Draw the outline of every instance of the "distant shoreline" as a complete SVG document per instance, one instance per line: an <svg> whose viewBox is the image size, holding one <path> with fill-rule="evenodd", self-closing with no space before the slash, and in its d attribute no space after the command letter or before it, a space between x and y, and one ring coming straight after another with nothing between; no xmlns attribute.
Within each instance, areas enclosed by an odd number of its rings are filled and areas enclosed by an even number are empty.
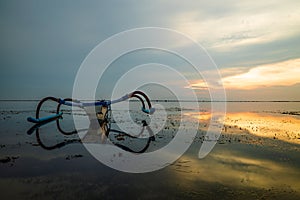
<svg viewBox="0 0 300 200"><path fill-rule="evenodd" d="M150 100L153 102L238 102L243 103L243 102L247 103L252 102L283 102L281 103L290 102L300 102L300 100L265 100L237 100L219 101L201 100L197 101L191 100ZM40 99L36 100L38 99L0 99L0 102L13 102L11 101L20 102L35 102L40 101ZM81 100L84 101L94 101L92 100ZM129 100L132 101L139 101L137 100Z"/></svg>

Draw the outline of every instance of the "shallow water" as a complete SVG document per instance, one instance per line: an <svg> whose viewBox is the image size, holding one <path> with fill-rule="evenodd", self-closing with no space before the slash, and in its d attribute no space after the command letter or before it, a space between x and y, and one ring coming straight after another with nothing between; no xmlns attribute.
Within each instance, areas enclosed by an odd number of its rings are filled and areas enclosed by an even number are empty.
<svg viewBox="0 0 300 200"><path fill-rule="evenodd" d="M125 199L129 198L148 199L158 198L179 199L185 198L196 199L300 199L300 185L299 181L300 173L300 148L299 144L277 139L270 137L261 137L238 127L232 127L222 134L212 152L203 159L198 159L197 155L205 134L207 121L201 121L197 136L186 153L174 163L160 170L148 173L138 174L124 173L110 168L96 160L84 147L77 134L71 135L63 135L57 129L56 123L52 122L40 128L38 134L34 131L30 134L26 133L32 125L25 120L29 116L34 116L36 102L0 102L0 122L1 128L0 135L1 139L0 144L0 190L2 199L64 199L68 198L85 199ZM268 113L285 116L290 112L300 112L300 103L290 102L263 102L239 103L229 102L227 106L229 113L236 113L253 112L259 115ZM178 126L177 121L170 115L172 119L166 126L162 133L155 136L155 141L151 142L147 151L153 151L168 143L172 139L172 135ZM123 136L116 137L112 135L110 139L125 145L131 144L130 148L142 149L148 140L132 143ZM67 131L72 131L74 127L72 117L67 111L61 124L62 128ZM172 115L178 110L175 104L164 103ZM200 102L201 110L209 112L209 102ZM55 109L50 105L45 107L43 114L48 114ZM185 108L195 113L200 112L187 105ZM298 115L287 115L294 118L298 120ZM141 123L139 118L136 123ZM122 110L118 111L122 114Z"/></svg>

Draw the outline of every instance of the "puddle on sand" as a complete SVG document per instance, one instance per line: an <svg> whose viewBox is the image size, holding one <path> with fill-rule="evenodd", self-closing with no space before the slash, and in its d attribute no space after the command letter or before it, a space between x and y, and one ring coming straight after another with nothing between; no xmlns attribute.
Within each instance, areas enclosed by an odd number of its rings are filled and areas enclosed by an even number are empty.
<svg viewBox="0 0 300 200"><path fill-rule="evenodd" d="M38 142L34 133L28 136L27 131L31 125L24 120L35 113L30 103L23 107L19 105L14 109L3 109L0 113L0 123L1 127L0 136L0 186L1 196L5 199L11 198L16 199L54 199L76 198L83 199L120 199L129 198L150 199L157 198L180 199L184 198L197 199L300 199L300 187L298 179L300 175L300 166L299 145L288 141L264 137L252 133L240 124L236 126L226 123L227 129L223 129L223 134L219 139L216 146L208 156L201 160L197 158L198 150L205 137L206 122L200 121L199 132L189 150L176 162L161 170L143 174L131 174L119 172L101 164L90 155L80 142L76 142L78 135L63 135L58 132L54 123L42 127L40 133L41 141L49 146L54 146L60 143L64 144L50 150L43 149ZM164 143L173 138L171 134L178 126L176 120L169 123L164 130L165 134L157 135L154 145L149 150L159 148ZM63 125L67 128L72 125L72 121L66 117ZM272 124L277 120L271 120Z"/></svg>

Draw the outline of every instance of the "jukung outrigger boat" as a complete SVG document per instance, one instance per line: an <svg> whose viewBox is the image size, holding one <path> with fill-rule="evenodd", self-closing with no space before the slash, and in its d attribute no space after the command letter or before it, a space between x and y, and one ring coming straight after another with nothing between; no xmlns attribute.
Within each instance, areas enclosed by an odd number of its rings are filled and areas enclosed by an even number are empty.
<svg viewBox="0 0 300 200"><path fill-rule="evenodd" d="M136 98L141 101L142 105L142 111L147 114L153 114L155 110L151 105L151 103L147 95L140 91L135 91L125 95L118 99L114 100L100 100L92 102L85 102L68 98L64 99L52 97L47 97L42 99L37 106L36 110L36 114L35 118L33 117L27 117L27 121L40 125L61 118L63 114L60 110L61 105L63 105L75 107L79 107L85 109L91 121L97 119L100 124L104 121L108 119L111 109L111 105L127 100L131 98ZM58 104L55 114L40 118L40 111L42 106L44 102L48 101L49 100L59 103ZM96 107L96 116L92 116L88 111L90 107ZM148 102L147 103L148 107L147 109L144 101Z"/></svg>
<svg viewBox="0 0 300 200"><path fill-rule="evenodd" d="M30 135L35 131L38 144L45 149L50 150L64 146L68 144L80 142L89 143L106 143L106 139L108 138L109 134L116 134L116 138L111 138L110 140L113 144L126 151L137 153L141 153L146 151L149 146L150 142L155 140L154 135L151 129L145 120L142 120L142 127L141 131L137 134L129 134L119 130L113 129L110 127L111 121L111 105L117 103L127 100L131 98L137 98L142 104L142 111L147 114L153 114L155 110L152 106L150 101L146 94L140 91L134 91L134 92L127 94L120 98L112 101L108 100L100 100L92 102L85 102L71 99L71 98L62 99L53 97L47 97L42 99L37 106L36 111L36 118L30 117L27 118L28 121L35 124L26 132ZM83 108L88 116L89 117L90 125L88 129L80 130L67 131L63 130L60 124L60 120L64 114L61 110L62 105L77 107ZM61 142L56 144L52 146L48 146L41 141L39 128L42 126L52 121L56 121L57 127L60 133L64 135L72 135L77 133L81 131L88 131L83 138L79 139L72 139ZM139 139L140 135L144 134L144 131L148 132L149 136L143 148L135 150L121 143L118 143L118 135L122 137L126 137L134 139ZM55 114L40 118L40 113L42 106L46 101L53 101L58 103ZM97 134L97 129L99 129L101 133L101 136ZM95 109L96 112L91 112L91 109ZM145 102L147 103L147 108L145 103Z"/></svg>

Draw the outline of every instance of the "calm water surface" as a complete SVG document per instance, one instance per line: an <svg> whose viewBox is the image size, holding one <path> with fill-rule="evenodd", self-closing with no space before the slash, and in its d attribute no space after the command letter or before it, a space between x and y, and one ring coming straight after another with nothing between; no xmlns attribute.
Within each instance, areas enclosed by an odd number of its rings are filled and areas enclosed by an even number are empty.
<svg viewBox="0 0 300 200"><path fill-rule="evenodd" d="M129 198L140 199L151 199L155 198L180 199L184 198L195 199L300 199L300 149L298 144L293 144L277 140L275 145L268 146L251 143L242 143L234 139L218 143L210 154L203 159L198 159L197 155L201 144L201 139L206 131L199 128L198 134L188 151L178 160L169 166L157 171L143 174L132 174L117 171L102 164L90 155L81 143L77 135L64 135L59 132L54 121L40 128L38 132L28 132L32 125L25 120L29 116L34 116L36 102L6 101L8 102L0 102L0 123L1 127L0 134L0 185L1 199L74 199L125 199ZM300 112L300 103L290 102L265 102L237 103L231 102L226 104L229 112L250 112L267 113ZM151 143L149 149L153 149L163 146L164 142L169 142L168 137L172 134L169 126L164 135L158 135L155 142ZM69 110L65 115L60 127L67 131L73 131L74 125ZM46 115L53 111L54 107L50 104L45 106L44 110L41 114ZM209 112L210 103L200 103L201 109ZM169 109L173 108L179 105L163 103ZM144 145L146 141L142 141L140 145ZM187 105L186 109L193 109ZM196 109L190 112L198 112ZM178 126L174 125L173 130Z"/></svg>

